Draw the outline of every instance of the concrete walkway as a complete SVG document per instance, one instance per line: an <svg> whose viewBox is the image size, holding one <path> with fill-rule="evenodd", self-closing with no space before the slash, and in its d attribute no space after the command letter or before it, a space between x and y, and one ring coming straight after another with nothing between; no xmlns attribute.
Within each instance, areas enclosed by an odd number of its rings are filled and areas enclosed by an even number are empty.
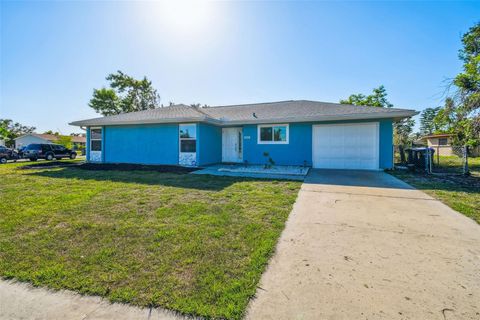
<svg viewBox="0 0 480 320"><path fill-rule="evenodd" d="M191 172L191 174L203 174L219 176L241 177L246 178L271 179L303 181L305 177L305 173L301 174L295 173L296 174L276 173L271 173L276 170L271 170L271 172L267 172L270 170L265 170L265 172L258 171L246 172L235 172L227 171L223 170L236 167L239 165L231 165L219 164L217 165L212 165L208 166L203 169ZM299 165L297 168L302 169ZM260 167L259 165L255 167ZM282 170L277 170L280 172Z"/></svg>
<svg viewBox="0 0 480 320"><path fill-rule="evenodd" d="M247 319L480 319L480 226L438 201L383 172L325 171L313 170L306 179L277 247L277 251L261 280L256 298L250 303Z"/></svg>
<svg viewBox="0 0 480 320"><path fill-rule="evenodd" d="M135 320L140 319L145 320L149 319L154 320L174 320L187 319L168 311L161 309L151 309L139 308L122 304L112 304L98 297L81 296L67 291L60 291L56 292L41 288L34 288L26 284L0 280L0 320L19 320L21 319L30 320Z"/></svg>

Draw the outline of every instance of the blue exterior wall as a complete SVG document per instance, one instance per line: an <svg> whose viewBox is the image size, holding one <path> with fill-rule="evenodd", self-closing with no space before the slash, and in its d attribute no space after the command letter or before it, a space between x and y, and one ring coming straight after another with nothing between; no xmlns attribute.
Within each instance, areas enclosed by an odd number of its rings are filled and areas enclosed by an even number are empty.
<svg viewBox="0 0 480 320"><path fill-rule="evenodd" d="M177 165L179 157L179 147L178 124L153 124L147 125L112 126L103 127L102 156L104 162L117 163L163 164ZM352 121L340 122L329 122L289 123L289 144L257 144L257 125L243 125L243 160L251 164L265 164L268 159L263 154L268 151L270 157L279 165L312 165L312 125L323 123L350 123L363 121ZM199 166L221 162L222 156L222 127L199 123L197 127L197 162ZM387 169L393 167L393 128L392 119L372 120L362 122L379 121L379 161L380 168ZM87 130L86 154L88 159L90 151L90 131Z"/></svg>
<svg viewBox="0 0 480 320"><path fill-rule="evenodd" d="M379 158L379 162L380 168L385 169L392 169L394 165L393 164L393 124L392 120L388 119L389 120L379 120L379 138L380 136L379 149L380 153Z"/></svg>
<svg viewBox="0 0 480 320"><path fill-rule="evenodd" d="M379 167L383 169L389 169L393 167L393 129L392 120L388 119L384 120L348 121L319 122L299 123L289 123L289 144L258 144L257 139L257 125L247 125L243 126L244 142L244 148L243 159L251 164L265 164L268 159L262 154L267 151L270 157L279 165L305 165L312 166L312 135L313 125L318 124L350 123L367 122L379 122Z"/></svg>
<svg viewBox="0 0 480 320"><path fill-rule="evenodd" d="M110 126L104 127L103 152L103 161L113 163L161 164L175 165L178 164L179 154L179 145L178 124L156 124L152 125L139 125L117 126Z"/></svg>
<svg viewBox="0 0 480 320"><path fill-rule="evenodd" d="M90 127L87 127L86 130L86 156L87 162L90 157Z"/></svg>
<svg viewBox="0 0 480 320"><path fill-rule="evenodd" d="M258 144L257 137L257 125L247 125L243 126L244 146L243 160L251 164L265 164L269 158L264 156L264 152L268 152L270 157L279 165L304 165L304 161L308 166L312 166L312 123L290 123L289 128L289 144Z"/></svg>
<svg viewBox="0 0 480 320"><path fill-rule="evenodd" d="M199 123L197 127L197 162L199 166L201 166L209 164L220 163L222 159L222 128L217 126L201 123Z"/></svg>

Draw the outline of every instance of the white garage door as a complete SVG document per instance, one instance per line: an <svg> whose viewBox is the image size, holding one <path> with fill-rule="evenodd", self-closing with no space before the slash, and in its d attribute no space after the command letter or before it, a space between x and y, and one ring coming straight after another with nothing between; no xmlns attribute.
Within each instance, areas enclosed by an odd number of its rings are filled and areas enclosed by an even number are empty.
<svg viewBox="0 0 480 320"><path fill-rule="evenodd" d="M379 123L373 123L345 124L325 125L313 125L313 167L318 168L341 169L379 169Z"/></svg>

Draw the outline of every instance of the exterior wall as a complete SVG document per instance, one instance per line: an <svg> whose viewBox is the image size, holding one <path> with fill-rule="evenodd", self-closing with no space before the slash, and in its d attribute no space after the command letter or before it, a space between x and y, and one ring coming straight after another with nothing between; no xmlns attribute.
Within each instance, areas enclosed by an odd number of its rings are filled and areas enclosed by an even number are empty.
<svg viewBox="0 0 480 320"><path fill-rule="evenodd" d="M102 152L103 162L118 163L158 164L177 165L179 160L179 141L178 124L153 124L151 125L110 126L103 127ZM348 121L340 122L327 122L289 123L289 144L258 144L257 139L257 125L243 125L243 159L250 164L265 164L268 158L264 156L264 152L268 152L270 157L279 165L312 165L312 128L313 124L342 123L354 123L363 121ZM222 127L200 123L197 127L197 162L199 166L221 162L222 156ZM381 169L393 168L393 126L391 120L379 120L379 163ZM90 130L87 130L87 142L86 149L87 159L89 159L90 147ZM370 120L362 122L372 122L376 120Z"/></svg>
<svg viewBox="0 0 480 320"><path fill-rule="evenodd" d="M87 127L86 130L86 151L85 149L86 155L86 160L89 161L90 157L90 127Z"/></svg>
<svg viewBox="0 0 480 320"><path fill-rule="evenodd" d="M279 165L303 165L312 166L312 126L316 124L355 123L363 121L349 121L337 122L329 122L289 123L289 144L257 144L257 125L246 125L243 127L244 143L244 148L243 159L250 164L262 164L266 163L267 159L262 153L268 152L270 157ZM393 167L393 127L392 120L377 120L379 124L379 167L383 169L389 169ZM370 120L362 122L373 122L376 120Z"/></svg>
<svg viewBox="0 0 480 320"><path fill-rule="evenodd" d="M379 137L380 141L379 146L379 167L382 169L392 169L394 165L393 142L393 124L392 120L379 120Z"/></svg>
<svg viewBox="0 0 480 320"><path fill-rule="evenodd" d="M202 123L199 123L197 127L197 162L199 166L205 165L209 164L220 163L222 159L222 128L220 127Z"/></svg>
<svg viewBox="0 0 480 320"><path fill-rule="evenodd" d="M27 146L27 145L35 143L48 144L52 143L51 141L40 138L36 136L28 135L26 135L26 136L18 138L15 141L15 148L17 148L17 149L23 146Z"/></svg>
<svg viewBox="0 0 480 320"><path fill-rule="evenodd" d="M447 145L439 145L439 138L428 138L427 141L427 146L433 148L435 151L435 153L440 155L441 156L449 156L454 155L453 150L451 146L451 138L447 137Z"/></svg>
<svg viewBox="0 0 480 320"><path fill-rule="evenodd" d="M110 126L104 127L103 134L103 143L102 156L104 162L115 163L159 164L174 165L178 164L179 156L179 143L178 124L158 124L154 125L140 125L118 126Z"/></svg>
<svg viewBox="0 0 480 320"><path fill-rule="evenodd" d="M257 138L258 130L256 124L243 126L244 145L243 146L243 159L250 164L265 164L269 158L264 156L264 152L268 152L270 157L274 160L275 164L282 165L304 165L305 162L308 166L312 166L312 123L289 123L289 144L257 144Z"/></svg>

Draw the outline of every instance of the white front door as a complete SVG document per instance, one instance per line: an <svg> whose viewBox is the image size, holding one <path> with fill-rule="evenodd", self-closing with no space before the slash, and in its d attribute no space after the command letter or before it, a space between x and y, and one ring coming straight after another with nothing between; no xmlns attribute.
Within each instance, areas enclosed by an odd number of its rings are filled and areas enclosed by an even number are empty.
<svg viewBox="0 0 480 320"><path fill-rule="evenodd" d="M374 123L337 124L319 125L313 125L313 168L340 169L361 169L374 170L379 169L379 125L377 121Z"/></svg>
<svg viewBox="0 0 480 320"><path fill-rule="evenodd" d="M243 139L242 128L222 128L222 162L242 162L243 158Z"/></svg>

